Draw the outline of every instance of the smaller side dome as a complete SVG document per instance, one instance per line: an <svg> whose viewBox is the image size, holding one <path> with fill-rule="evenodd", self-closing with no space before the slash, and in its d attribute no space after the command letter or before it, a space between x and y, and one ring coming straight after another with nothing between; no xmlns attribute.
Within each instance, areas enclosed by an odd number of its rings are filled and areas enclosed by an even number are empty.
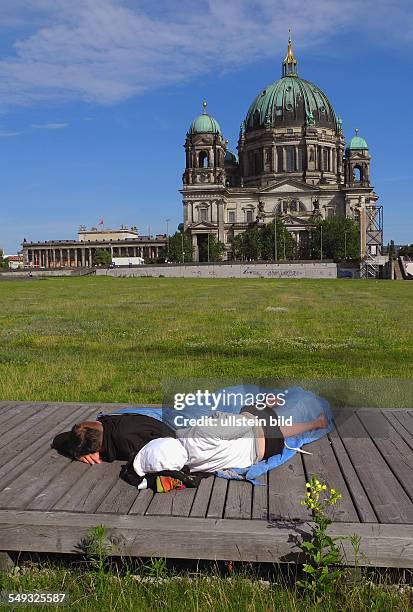
<svg viewBox="0 0 413 612"><path fill-rule="evenodd" d="M191 124L189 131L190 134L196 134L207 133L218 134L222 136L222 132L218 121L208 114L206 110L207 106L206 101L203 101L203 113L194 119Z"/></svg>
<svg viewBox="0 0 413 612"><path fill-rule="evenodd" d="M236 164L238 163L237 158L235 154L229 150L227 150L225 156L225 162L228 163L232 164Z"/></svg>
<svg viewBox="0 0 413 612"><path fill-rule="evenodd" d="M368 146L366 140L358 135L359 130L356 128L355 130L355 134L351 139L347 147L347 150L368 150Z"/></svg>

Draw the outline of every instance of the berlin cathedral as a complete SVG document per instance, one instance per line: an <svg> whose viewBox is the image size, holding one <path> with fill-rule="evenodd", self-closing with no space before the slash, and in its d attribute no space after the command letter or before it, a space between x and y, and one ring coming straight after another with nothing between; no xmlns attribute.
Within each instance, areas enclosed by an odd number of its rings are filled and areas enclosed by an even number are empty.
<svg viewBox="0 0 413 612"><path fill-rule="evenodd" d="M342 127L342 120L335 112L325 93L312 83L298 76L297 63L289 36L287 53L282 64L282 76L262 90L252 103L241 125L236 155L229 150L218 121L207 112L207 102L203 102L203 112L193 120L185 141L186 162L181 193L183 197L184 229L191 237L196 261L202 259L202 245L211 233L226 246L227 257L231 256L231 239L253 225L271 222L279 216L295 239L297 247L297 257L306 258L309 233L317 218L340 216L356 219L360 228L360 258L374 257L382 253L382 237L377 202L378 198L370 182L370 154L366 140L359 135L357 129L346 147Z"/></svg>

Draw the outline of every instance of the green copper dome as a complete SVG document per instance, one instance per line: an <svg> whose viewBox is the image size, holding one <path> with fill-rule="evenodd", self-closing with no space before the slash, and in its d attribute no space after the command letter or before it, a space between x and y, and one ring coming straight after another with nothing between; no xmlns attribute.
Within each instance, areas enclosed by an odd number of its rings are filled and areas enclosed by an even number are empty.
<svg viewBox="0 0 413 612"><path fill-rule="evenodd" d="M351 139L347 147L348 150L368 150L368 146L366 140L358 135L358 129L355 129L355 134Z"/></svg>
<svg viewBox="0 0 413 612"><path fill-rule="evenodd" d="M190 127L189 132L191 134L209 133L222 135L221 129L219 123L211 116L206 112L207 103L204 100L203 105L203 113L194 119Z"/></svg>
<svg viewBox="0 0 413 612"><path fill-rule="evenodd" d="M250 107L245 121L246 131L262 128L272 128L282 126L301 126L307 124L338 129L336 116L333 108L327 97L316 85L293 74L289 75L285 74L282 78L268 85L255 99Z"/></svg>

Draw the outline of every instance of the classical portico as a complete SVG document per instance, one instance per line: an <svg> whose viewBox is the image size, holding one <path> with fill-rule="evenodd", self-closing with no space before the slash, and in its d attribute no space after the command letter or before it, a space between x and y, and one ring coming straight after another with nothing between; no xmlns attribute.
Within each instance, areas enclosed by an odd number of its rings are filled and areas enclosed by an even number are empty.
<svg viewBox="0 0 413 612"><path fill-rule="evenodd" d="M126 257L140 257L147 261L156 262L161 254L161 249L166 246L167 239L165 235L147 236L141 236L136 232L128 232L126 237L126 231L118 230L106 230L100 232L96 229L88 231L81 228L79 232L78 240L53 240L41 242L33 242L23 241L22 248L25 267L34 268L65 268L70 267L77 268L94 266L94 258L97 250L106 250L113 258Z"/></svg>

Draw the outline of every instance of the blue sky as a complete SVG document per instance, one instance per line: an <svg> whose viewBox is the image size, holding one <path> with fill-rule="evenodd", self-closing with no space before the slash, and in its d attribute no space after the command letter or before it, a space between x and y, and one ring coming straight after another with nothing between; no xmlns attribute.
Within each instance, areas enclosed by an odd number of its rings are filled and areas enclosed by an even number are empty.
<svg viewBox="0 0 413 612"><path fill-rule="evenodd" d="M342 116L345 135L350 138L356 126L368 142L372 158L372 181L384 207L385 241L413 242L413 208L410 194L413 175L411 112L413 93L413 7L409 0L315 0L310 3L294 0L72 0L0 0L0 245L9 255L17 250L23 238L34 240L74 238L79 224L94 225L103 217L106 226L137 225L141 233L165 232L167 217L173 230L181 220L180 188L184 162L183 144L190 122L200 111L203 97L207 99L209 112L217 118L234 151L240 125L253 98L263 87L280 76L290 26L300 76L316 83L329 97L337 113Z"/></svg>

